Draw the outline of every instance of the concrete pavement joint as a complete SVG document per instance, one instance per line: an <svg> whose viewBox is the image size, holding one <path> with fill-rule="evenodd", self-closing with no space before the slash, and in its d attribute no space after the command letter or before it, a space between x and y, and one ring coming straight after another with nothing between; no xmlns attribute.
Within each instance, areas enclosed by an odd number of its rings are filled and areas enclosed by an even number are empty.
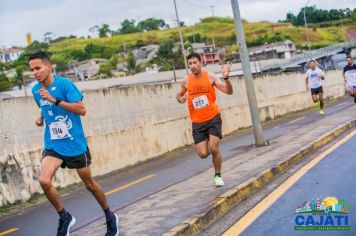
<svg viewBox="0 0 356 236"><path fill-rule="evenodd" d="M215 199L199 214L185 220L165 233L164 236L186 236L197 235L201 230L206 229L209 225L213 223L222 216L230 209L234 206L247 198L252 194L274 179L279 174L290 168L323 146L329 143L347 131L351 130L356 124L356 119L349 122L336 128L323 136L310 145L304 147L300 150L290 156L287 160L280 162L273 167L262 172L258 175L229 190Z"/></svg>

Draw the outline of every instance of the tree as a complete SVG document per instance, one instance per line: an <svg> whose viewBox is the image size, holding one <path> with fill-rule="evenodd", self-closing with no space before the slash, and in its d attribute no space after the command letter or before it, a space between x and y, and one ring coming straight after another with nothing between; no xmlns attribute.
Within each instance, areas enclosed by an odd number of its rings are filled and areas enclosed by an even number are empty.
<svg viewBox="0 0 356 236"><path fill-rule="evenodd" d="M140 32L140 30L136 25L136 24L135 20L131 19L132 20L125 19L122 23L121 21L121 26L119 30L118 30L120 34L128 34L138 32Z"/></svg>
<svg viewBox="0 0 356 236"><path fill-rule="evenodd" d="M40 51L47 51L49 47L49 44L44 42L35 41L30 44L26 49L13 64L14 67L18 66L22 66L27 67L28 65L28 56L33 53Z"/></svg>
<svg viewBox="0 0 356 236"><path fill-rule="evenodd" d="M293 25L300 26L304 25L304 9L305 11L305 15L308 23L320 23L324 22L341 20L347 18L351 18L351 12L352 12L349 8L343 9L333 9L327 10L321 9L317 9L316 6L306 6L308 7L301 8L298 14L296 15L290 12L288 13L287 14L286 20L283 22L289 22L293 24ZM356 10L355 8L354 11Z"/></svg>
<svg viewBox="0 0 356 236"><path fill-rule="evenodd" d="M298 24L297 23L297 18L292 12L288 12L287 15L285 22L289 22L293 24L294 25Z"/></svg>
<svg viewBox="0 0 356 236"><path fill-rule="evenodd" d="M56 64L56 70L59 71L63 71L67 69L70 64L71 64L73 59L68 55L64 53L57 53L59 54L54 54L51 59L52 63L55 64Z"/></svg>
<svg viewBox="0 0 356 236"><path fill-rule="evenodd" d="M0 92L5 91L6 91L10 90L11 86L11 84L9 80L6 75L2 72L0 72Z"/></svg>
<svg viewBox="0 0 356 236"><path fill-rule="evenodd" d="M105 37L106 37L110 36L112 31L111 32L110 28L108 24L102 24L101 27L98 28L98 33L100 38Z"/></svg>
<svg viewBox="0 0 356 236"><path fill-rule="evenodd" d="M54 33L52 32L46 32L43 37L44 42L49 43L51 42L54 35Z"/></svg>
<svg viewBox="0 0 356 236"><path fill-rule="evenodd" d="M94 26L90 28L89 27L89 32L93 34L98 34L98 31L99 27L100 26L96 25Z"/></svg>
<svg viewBox="0 0 356 236"><path fill-rule="evenodd" d="M89 57L90 58L101 58L102 52L104 51L104 47L98 45L92 44L94 43L90 43L85 46L84 51Z"/></svg>
<svg viewBox="0 0 356 236"><path fill-rule="evenodd" d="M106 75L107 77L111 77L112 75L112 70L114 70L115 69L117 64L118 64L118 59L117 55L112 55L112 56L109 60L102 63L100 63L99 68L99 73L102 74Z"/></svg>
<svg viewBox="0 0 356 236"><path fill-rule="evenodd" d="M135 56L131 53L129 53L127 57L127 69L129 73L130 74L132 75L138 72L139 71L139 67L137 65Z"/></svg>
<svg viewBox="0 0 356 236"><path fill-rule="evenodd" d="M142 21L138 23L137 27L143 32L144 31L148 31L157 30L165 28L169 28L169 25L165 23L166 22L162 19L149 18L147 19Z"/></svg>
<svg viewBox="0 0 356 236"><path fill-rule="evenodd" d="M71 50L70 53L70 57L78 61L82 61L85 60L90 59L90 54L89 54L86 52L82 50Z"/></svg>
<svg viewBox="0 0 356 236"><path fill-rule="evenodd" d="M17 87L21 90L23 88L25 88L25 78L23 74L25 67L20 65L21 66L16 66L15 71L15 76L11 78L10 77L10 82L15 86L19 86ZM26 89L24 89L25 93L25 96L27 96L27 94Z"/></svg>
<svg viewBox="0 0 356 236"><path fill-rule="evenodd" d="M193 33L192 35L188 36L188 40L192 43L196 43L201 42L203 41L201 36L200 33ZM235 36L235 33L234 34Z"/></svg>
<svg viewBox="0 0 356 236"><path fill-rule="evenodd" d="M145 45L143 40L142 39L138 39L137 41L136 39L136 45L134 45L138 48L139 48Z"/></svg>
<svg viewBox="0 0 356 236"><path fill-rule="evenodd" d="M108 61L112 66L114 70L116 68L116 64L117 66L119 59L118 61L118 56L116 55L112 55L110 59Z"/></svg>
<svg viewBox="0 0 356 236"><path fill-rule="evenodd" d="M57 38L50 41L52 43L54 43L66 40L67 39L75 39L78 37L74 35L69 35L68 37L66 36L61 36Z"/></svg>
<svg viewBox="0 0 356 236"><path fill-rule="evenodd" d="M27 47L26 51L32 53L40 51L47 51L49 48L49 44L45 42L41 42L34 40L36 41L34 41Z"/></svg>
<svg viewBox="0 0 356 236"><path fill-rule="evenodd" d="M111 73L112 68L112 64L111 66L110 62L106 61L107 62L103 62L99 64L99 73L102 74L106 75L107 77L111 77L112 75L112 71Z"/></svg>
<svg viewBox="0 0 356 236"><path fill-rule="evenodd" d="M9 62L1 62L0 60L0 70L8 70L12 68L12 64Z"/></svg>
<svg viewBox="0 0 356 236"><path fill-rule="evenodd" d="M161 43L156 55L156 57L149 63L159 65L162 71L172 70L173 68L173 63L175 68L176 69L181 69L185 67L184 60L181 49L180 47L176 52L174 49L174 44L172 40L168 40Z"/></svg>

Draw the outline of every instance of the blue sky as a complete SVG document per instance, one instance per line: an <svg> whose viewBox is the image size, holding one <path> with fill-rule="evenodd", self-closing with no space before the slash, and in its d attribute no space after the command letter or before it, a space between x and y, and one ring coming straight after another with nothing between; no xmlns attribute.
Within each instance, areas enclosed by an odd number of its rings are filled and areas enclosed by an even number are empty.
<svg viewBox="0 0 356 236"><path fill-rule="evenodd" d="M128 19L142 20L150 17L161 18L171 25L175 24L175 16L173 0L0 0L0 46L4 46L9 47L14 45L21 46L25 46L26 42L26 33L31 32L33 39L42 40L45 32L53 32L56 37L73 34L79 36L86 36L90 34L89 30L92 26L107 23L114 29L119 28L121 20ZM285 18L287 12L297 13L300 8L304 6L307 0L239 0L241 13L243 17L250 21L259 21L264 20L275 21ZM210 6L214 6L214 12L216 16L232 16L231 4L231 0L176 0L180 17L184 21L189 25L199 21L199 19L212 15L212 10ZM356 0L311 0L310 5L315 5L319 8L327 9L334 8L356 8Z"/></svg>

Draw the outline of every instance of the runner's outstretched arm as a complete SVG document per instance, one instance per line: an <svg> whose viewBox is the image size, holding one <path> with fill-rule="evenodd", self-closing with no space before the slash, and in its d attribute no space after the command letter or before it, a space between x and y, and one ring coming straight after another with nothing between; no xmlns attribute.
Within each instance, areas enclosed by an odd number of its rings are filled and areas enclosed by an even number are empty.
<svg viewBox="0 0 356 236"><path fill-rule="evenodd" d="M216 88L220 90L220 91L229 95L233 94L233 90L232 85L228 78L229 78L230 69L232 65L232 63L228 62L227 64L222 66L223 83L216 75L212 74L209 74L209 76L213 81Z"/></svg>

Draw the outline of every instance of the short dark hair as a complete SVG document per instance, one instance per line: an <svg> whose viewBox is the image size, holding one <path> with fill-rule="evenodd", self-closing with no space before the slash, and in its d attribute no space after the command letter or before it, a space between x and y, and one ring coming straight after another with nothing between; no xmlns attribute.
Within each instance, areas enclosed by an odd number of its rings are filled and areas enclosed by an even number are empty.
<svg viewBox="0 0 356 236"><path fill-rule="evenodd" d="M316 63L316 61L312 59L312 60L309 61L309 64L312 62Z"/></svg>
<svg viewBox="0 0 356 236"><path fill-rule="evenodd" d="M200 61L198 62L201 62L201 58L200 54L196 53L192 52L194 53L189 54L187 57L187 62L189 59L196 58Z"/></svg>
<svg viewBox="0 0 356 236"><path fill-rule="evenodd" d="M348 57L345 59L349 59L353 60L354 59L350 56L346 56Z"/></svg>
<svg viewBox="0 0 356 236"><path fill-rule="evenodd" d="M39 51L30 55L29 56L28 61L30 61L36 59L40 59L49 63L51 63L50 57L49 54L43 51Z"/></svg>

